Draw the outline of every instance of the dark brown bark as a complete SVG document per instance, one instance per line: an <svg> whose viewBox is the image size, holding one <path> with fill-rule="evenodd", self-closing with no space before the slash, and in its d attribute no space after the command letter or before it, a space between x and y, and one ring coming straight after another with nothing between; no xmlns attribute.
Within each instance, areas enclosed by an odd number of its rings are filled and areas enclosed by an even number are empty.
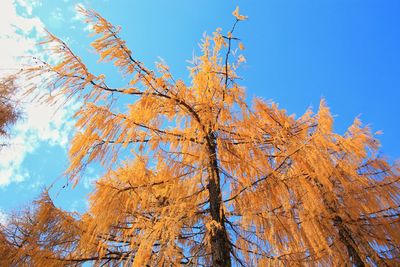
<svg viewBox="0 0 400 267"><path fill-rule="evenodd" d="M340 240L346 247L352 264L356 267L365 267L365 265L362 259L356 249L356 245L355 242L352 237L349 230L347 228L343 223L342 218L338 216L337 215L334 219L334 226L336 226L338 230Z"/></svg>
<svg viewBox="0 0 400 267"><path fill-rule="evenodd" d="M223 210L221 207L222 203L222 198L220 184L220 178L216 153L216 147L215 138L210 134L208 143L209 157L209 182L208 187L210 206L210 212L212 220L216 222L218 226L213 229L211 239L212 261L212 266L219 267L227 267L231 266L230 251L230 245L227 233L225 226Z"/></svg>
<svg viewBox="0 0 400 267"><path fill-rule="evenodd" d="M366 267L358 251L358 244L354 240L351 233L351 230L347 228L340 216L336 215L333 219L333 224L336 228L338 232L340 242L346 246L348 253L349 261L356 267ZM317 179L313 179L316 185L321 191L323 196L323 202L326 207L333 213L331 214L337 214L338 208L336 204L328 201L325 195L327 191L321 183Z"/></svg>

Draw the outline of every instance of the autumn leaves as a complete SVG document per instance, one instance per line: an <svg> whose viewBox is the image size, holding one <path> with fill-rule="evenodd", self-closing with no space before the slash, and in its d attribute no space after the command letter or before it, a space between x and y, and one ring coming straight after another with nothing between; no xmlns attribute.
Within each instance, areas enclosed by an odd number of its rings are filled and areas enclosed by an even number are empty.
<svg viewBox="0 0 400 267"><path fill-rule="evenodd" d="M121 88L109 86L105 74L94 76L77 56L58 38L49 33L50 52L62 59L54 66L32 67L23 72L31 77L45 73L51 73L45 84L68 98L84 97L77 114L76 132L69 151L70 164L66 175L78 182L86 165L99 162L105 171L91 194L87 213L75 217L48 204L52 201L45 197L38 201L37 215L30 214L7 230L1 249L19 251L5 263L65 265L92 262L99 264L123 264L127 266L231 266L333 266L370 264L395 265L398 261L400 236L398 232L399 200L399 166L390 164L378 156L377 143L373 135L356 120L344 136L332 131L333 118L323 100L317 113L307 112L299 118L289 115L275 104L255 99L251 108L245 98L244 88L238 82L237 69L245 60L243 56L234 57L231 49L245 49L233 34L237 23L247 18L236 8L233 13L236 23L225 36L219 28L201 44L201 56L195 59L190 69L190 83L174 78L166 64L162 62L157 65L157 71L150 70L137 60L118 34L120 30L94 11L81 9L97 38L92 44L101 61L112 62L129 83ZM26 233L41 234L45 242L37 238L26 244ZM47 227L45 232L35 227L36 220ZM50 216L42 216L46 207ZM124 105L116 103L121 98Z"/></svg>

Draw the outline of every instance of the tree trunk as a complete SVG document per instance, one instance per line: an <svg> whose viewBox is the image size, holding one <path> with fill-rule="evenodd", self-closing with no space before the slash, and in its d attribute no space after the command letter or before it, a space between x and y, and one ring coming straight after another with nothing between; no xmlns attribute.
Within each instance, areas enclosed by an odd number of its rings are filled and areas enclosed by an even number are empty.
<svg viewBox="0 0 400 267"><path fill-rule="evenodd" d="M208 187L210 206L210 214L212 219L216 224L214 228L214 225L211 234L212 266L219 267L231 267L230 250L230 246L224 220L224 215L222 207L222 197L220 185L220 178L216 153L216 147L215 138L211 135L210 135L208 147L209 153L209 180Z"/></svg>
<svg viewBox="0 0 400 267"><path fill-rule="evenodd" d="M334 226L336 226L338 230L339 234L340 241L347 247L348 253L352 263L355 267L365 267L365 265L357 251L353 245L355 243L351 235L348 230L343 223L342 218L338 216L337 215L334 219Z"/></svg>
<svg viewBox="0 0 400 267"><path fill-rule="evenodd" d="M339 235L339 239L346 247L348 252L349 260L355 267L366 267L362 259L359 254L358 249L358 244L354 240L351 233L351 230L347 228L340 216L336 215L333 219L333 224L337 230ZM326 207L334 214L338 213L338 208L334 203L330 203L324 196L323 198L323 202ZM316 179L313 180L317 186L321 191L323 196L325 191L327 192L322 184Z"/></svg>

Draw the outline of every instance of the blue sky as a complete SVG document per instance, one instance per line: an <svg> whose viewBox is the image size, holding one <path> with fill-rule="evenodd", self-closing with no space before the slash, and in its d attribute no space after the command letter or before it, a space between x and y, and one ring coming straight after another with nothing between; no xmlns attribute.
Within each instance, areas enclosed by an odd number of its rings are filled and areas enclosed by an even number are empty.
<svg viewBox="0 0 400 267"><path fill-rule="evenodd" d="M126 40L134 55L148 66L153 66L160 56L167 62L175 76L188 80L187 63L198 50L198 44L204 32L210 33L220 26L226 33L233 23L232 12L238 4L242 14L249 16L248 20L240 24L236 33L246 47L244 54L247 60L240 72L249 97L257 96L275 101L290 113L300 115L310 106L316 108L321 98L325 98L335 117L335 129L342 134L357 115L375 131L381 130L385 133L379 137L382 143L381 152L393 160L400 158L399 124L400 108L397 103L400 98L400 68L399 1L345 0L322 0L296 1L292 0L242 1L205 0L201 1L176 0L164 1L110 0L84 1L62 0L0 0L4 8L0 25L1 71L12 67L13 62L10 56L19 56L25 53L39 53L32 46L43 26L64 40L83 58L94 73L114 73L108 76L117 85L120 79L112 67L96 63L96 57L87 46L93 39L88 36L88 30L74 10L77 5L93 8L114 24L122 26L122 37ZM75 107L69 107L55 115L42 116L52 108L29 105L25 121L14 129L15 137L11 141L19 143L0 155L0 177L0 212L5 213L28 204L46 186L56 181L51 192L57 204L69 210L82 210L85 206L85 196L90 190L90 182L98 176L95 166L88 170L86 178L74 189L62 187L66 182L62 175L67 164L68 134L74 122L68 119Z"/></svg>

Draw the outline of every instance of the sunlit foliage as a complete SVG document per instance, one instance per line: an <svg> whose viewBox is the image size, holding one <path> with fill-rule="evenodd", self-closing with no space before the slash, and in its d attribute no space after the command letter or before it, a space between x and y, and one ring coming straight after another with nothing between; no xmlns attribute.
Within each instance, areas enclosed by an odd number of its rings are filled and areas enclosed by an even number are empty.
<svg viewBox="0 0 400 267"><path fill-rule="evenodd" d="M19 115L17 102L13 98L16 92L16 87L14 83L14 77L12 76L1 77L0 84L0 138L9 134L9 129L10 125L14 124L17 119ZM3 145L5 144L0 144Z"/></svg>
<svg viewBox="0 0 400 267"><path fill-rule="evenodd" d="M48 101L55 101L58 95L82 99L82 105L77 114L76 132L69 151L70 166L65 173L78 184L87 164L100 162L105 170L90 197L88 211L83 214L71 214L56 208L46 192L30 211L14 217L2 231L0 248L3 266L44 266L78 265L94 261L96 265L125 266L331 266L400 265L399 196L399 166L390 164L378 154L379 143L371 133L357 118L344 135L333 133L333 118L323 100L316 114L309 110L301 117L290 116L275 104L254 98L250 107L245 100L244 88L238 83L237 69L246 59L239 53L245 48L234 34L237 23L246 19L237 8L233 13L235 21L231 30L225 34L219 28L210 36L206 36L201 45L201 54L190 67L190 83L174 78L166 64L158 63L155 71L144 66L119 36L120 30L93 10L81 10L97 37L92 46L102 62L112 62L128 82L125 87L113 87L107 83L106 75L94 75L63 41L49 33L45 42L51 53L62 60L56 65L42 63L21 72L25 78L46 77L42 83L53 91ZM118 98L130 103L124 108L117 105Z"/></svg>

